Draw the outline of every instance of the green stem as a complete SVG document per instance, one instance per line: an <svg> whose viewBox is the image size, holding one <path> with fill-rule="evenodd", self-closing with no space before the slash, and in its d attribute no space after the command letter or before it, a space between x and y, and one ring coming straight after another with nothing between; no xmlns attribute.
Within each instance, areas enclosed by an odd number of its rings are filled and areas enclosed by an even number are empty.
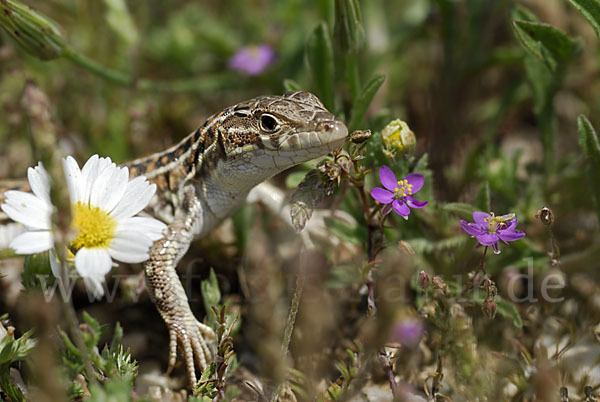
<svg viewBox="0 0 600 402"><path fill-rule="evenodd" d="M63 56L75 64L96 74L116 84L126 86L130 86L133 84L133 80L127 75L115 70L108 68L85 56L68 46L64 51Z"/></svg>
<svg viewBox="0 0 600 402"><path fill-rule="evenodd" d="M485 260L487 252L489 247L487 246L485 246L483 255L482 256L478 270L478 271L482 271L484 274L484 275L486 274L485 267Z"/></svg>

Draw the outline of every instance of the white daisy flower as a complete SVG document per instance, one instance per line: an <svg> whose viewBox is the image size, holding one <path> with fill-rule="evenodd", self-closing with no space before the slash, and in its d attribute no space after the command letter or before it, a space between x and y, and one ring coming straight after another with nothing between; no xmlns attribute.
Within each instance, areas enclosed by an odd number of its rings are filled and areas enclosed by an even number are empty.
<svg viewBox="0 0 600 402"><path fill-rule="evenodd" d="M126 167L119 168L108 158L101 158L94 154L81 169L70 155L62 162L68 187L72 209L72 225L74 236L69 245L74 254L74 265L79 274L91 288L96 296L103 295L104 275L109 272L115 260L127 263L141 263L149 258L149 249L155 241L161 238L166 225L154 218L135 216L147 206L155 192L156 186L150 183L142 176L129 180L129 173ZM40 163L35 169L29 169L28 177L33 194L16 191L6 192L6 200L2 207L5 213L12 219L23 224L28 230L13 240L10 245L18 254L32 254L50 249L53 245L51 230L51 217L52 207L49 196L50 188L48 175ZM58 274L58 265L54 260L53 273Z"/></svg>

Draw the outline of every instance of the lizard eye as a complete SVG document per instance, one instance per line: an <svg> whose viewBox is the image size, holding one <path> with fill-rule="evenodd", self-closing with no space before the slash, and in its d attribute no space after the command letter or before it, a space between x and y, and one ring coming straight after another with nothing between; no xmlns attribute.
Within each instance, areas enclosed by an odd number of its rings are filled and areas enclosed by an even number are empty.
<svg viewBox="0 0 600 402"><path fill-rule="evenodd" d="M277 130L279 126L276 119L271 115L267 114L263 114L260 119L260 126L263 131L269 132L273 132Z"/></svg>

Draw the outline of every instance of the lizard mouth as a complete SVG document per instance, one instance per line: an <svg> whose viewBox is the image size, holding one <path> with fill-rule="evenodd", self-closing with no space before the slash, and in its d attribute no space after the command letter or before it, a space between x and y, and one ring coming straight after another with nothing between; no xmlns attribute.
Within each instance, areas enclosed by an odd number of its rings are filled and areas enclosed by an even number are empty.
<svg viewBox="0 0 600 402"><path fill-rule="evenodd" d="M319 157L323 156L344 144L348 131L343 122L333 116L329 119L324 119L313 125L305 127L277 137L262 138L263 149L255 149L254 154L250 160L251 163L262 168L271 168L284 169Z"/></svg>
<svg viewBox="0 0 600 402"><path fill-rule="evenodd" d="M313 126L280 137L275 143L271 139L270 153L286 154L288 156L305 156L309 156L308 160L325 154L335 149L343 144L348 132L347 127L339 119L333 118L330 120L322 121Z"/></svg>

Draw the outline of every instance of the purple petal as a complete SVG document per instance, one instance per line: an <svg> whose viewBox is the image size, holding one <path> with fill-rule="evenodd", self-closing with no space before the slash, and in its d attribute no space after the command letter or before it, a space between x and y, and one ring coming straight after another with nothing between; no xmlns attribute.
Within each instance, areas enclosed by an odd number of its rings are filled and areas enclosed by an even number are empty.
<svg viewBox="0 0 600 402"><path fill-rule="evenodd" d="M409 207L414 208L422 208L428 205L428 201L419 201L410 196L405 196L405 201Z"/></svg>
<svg viewBox="0 0 600 402"><path fill-rule="evenodd" d="M504 229L496 231L499 238L506 242L510 242L518 240L524 237L525 233L521 231L513 229Z"/></svg>
<svg viewBox="0 0 600 402"><path fill-rule="evenodd" d="M491 246L493 250L494 254L500 254L501 251L500 250L497 244L497 243L493 244Z"/></svg>
<svg viewBox="0 0 600 402"><path fill-rule="evenodd" d="M514 229L516 226L518 222L518 218L515 218L508 222L508 224L502 229L505 230Z"/></svg>
<svg viewBox="0 0 600 402"><path fill-rule="evenodd" d="M482 235L486 233L486 230L479 225L474 223L467 222L463 220L460 220L460 224L463 230L470 235L476 237Z"/></svg>
<svg viewBox="0 0 600 402"><path fill-rule="evenodd" d="M497 243L499 239L497 235L494 233L485 233L476 236L478 242L485 246L489 246L493 245Z"/></svg>
<svg viewBox="0 0 600 402"><path fill-rule="evenodd" d="M394 191L398 186L397 180L392 170L384 165L380 167L379 174L380 180L384 187L390 191L394 192Z"/></svg>
<svg viewBox="0 0 600 402"><path fill-rule="evenodd" d="M408 206L404 203L399 200L394 200L392 204L392 206L395 212L401 216L405 217L409 215L410 214L410 210Z"/></svg>
<svg viewBox="0 0 600 402"><path fill-rule="evenodd" d="M410 174L405 178L409 184L413 186L412 191L413 194L417 192L423 187L424 181L424 177L422 174L412 173L414 174Z"/></svg>
<svg viewBox="0 0 600 402"><path fill-rule="evenodd" d="M487 218L491 218L491 214L479 211L475 211L477 212L473 212L473 218L476 224L482 225L486 227L489 225L489 219L486 222L485 219Z"/></svg>
<svg viewBox="0 0 600 402"><path fill-rule="evenodd" d="M383 204L387 204L391 203L394 199L394 194L391 192L380 187L376 187L371 190L371 195L374 199Z"/></svg>

